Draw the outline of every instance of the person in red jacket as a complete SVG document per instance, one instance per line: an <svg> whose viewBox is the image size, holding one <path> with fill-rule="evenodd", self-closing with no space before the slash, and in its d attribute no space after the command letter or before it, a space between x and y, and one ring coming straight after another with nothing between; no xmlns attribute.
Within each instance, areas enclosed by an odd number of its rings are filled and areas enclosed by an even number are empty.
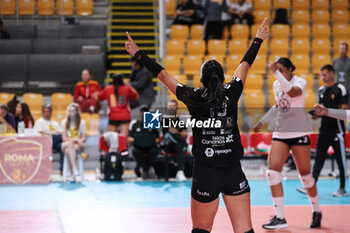
<svg viewBox="0 0 350 233"><path fill-rule="evenodd" d="M128 132L129 124L131 120L131 116L129 103L129 99L136 100L139 96L136 90L129 85L123 81L123 75L118 73L113 75L113 81L112 85L109 85L103 89L103 91L99 93L98 98L99 101L108 100L109 111L108 116L109 120L107 128L107 131L111 131L116 132L120 126L120 134L126 137L128 136Z"/></svg>
<svg viewBox="0 0 350 233"><path fill-rule="evenodd" d="M96 100L96 97L101 90L101 88L98 82L93 80L90 72L87 68L82 71L81 78L82 76L82 81L77 83L75 88L74 95L74 102L78 103L80 108L81 112L85 112L96 113L100 110L101 106L99 102L99 101Z"/></svg>

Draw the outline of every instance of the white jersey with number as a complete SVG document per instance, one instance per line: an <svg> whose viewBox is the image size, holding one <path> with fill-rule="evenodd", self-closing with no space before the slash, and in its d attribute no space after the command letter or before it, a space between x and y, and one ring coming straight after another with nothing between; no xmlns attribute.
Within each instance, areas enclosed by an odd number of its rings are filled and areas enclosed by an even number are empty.
<svg viewBox="0 0 350 233"><path fill-rule="evenodd" d="M299 87L302 90L302 94L296 97L291 97L282 90L280 83L276 80L273 85L273 90L278 111L273 135L274 138L280 138L284 139L301 137L310 134L312 131L312 127L310 122L306 115L305 108L304 110L306 91L307 83L305 79L295 76L289 81L293 86Z"/></svg>

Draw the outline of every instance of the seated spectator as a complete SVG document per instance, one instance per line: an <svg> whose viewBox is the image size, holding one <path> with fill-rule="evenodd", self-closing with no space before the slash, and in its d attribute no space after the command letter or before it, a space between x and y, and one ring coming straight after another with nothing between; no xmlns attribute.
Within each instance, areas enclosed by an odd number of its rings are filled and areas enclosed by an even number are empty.
<svg viewBox="0 0 350 233"><path fill-rule="evenodd" d="M78 104L73 103L68 106L67 111L67 115L65 119L61 122L62 136L63 143L62 144L62 150L67 157L70 168L76 182L81 181L81 175L77 167L76 162L76 158L77 154L82 153L84 149L84 145L86 140L86 125L85 121L81 117Z"/></svg>
<svg viewBox="0 0 350 233"><path fill-rule="evenodd" d="M99 93L98 98L101 101L106 100L108 101L109 111L108 116L109 120L107 128L107 131L117 132L119 126L120 128L120 134L127 138L128 134L128 130L131 119L131 116L129 104L129 100L132 99L134 100L138 98L138 94L137 91L125 82L123 80L123 75L118 73L113 76L113 84L106 87Z"/></svg>
<svg viewBox="0 0 350 233"><path fill-rule="evenodd" d="M10 39L10 35L7 31L3 30L3 22L0 18L0 39Z"/></svg>
<svg viewBox="0 0 350 233"><path fill-rule="evenodd" d="M42 117L40 118L35 122L34 129L43 135L47 135L52 136L52 148L59 152L60 156L60 171L62 175L63 167L63 163L64 155L61 149L62 141L62 139L61 130L58 122L56 121L51 120L52 113L52 109L51 105L47 104L42 106Z"/></svg>
<svg viewBox="0 0 350 233"><path fill-rule="evenodd" d="M129 85L135 89L138 92L139 96L138 100L132 101L130 101L130 106L132 109L139 106L140 105L146 105L150 108L155 100L155 96L154 85L152 80L153 76L143 65L136 57L132 57L131 60L132 72L130 76L130 81Z"/></svg>
<svg viewBox="0 0 350 233"><path fill-rule="evenodd" d="M95 98L101 90L101 88L98 82L93 80L90 72L88 69L84 69L81 74L82 82L78 82L76 85L74 93L74 102L78 103L81 112L85 112L96 113L100 110L101 106L99 102Z"/></svg>
<svg viewBox="0 0 350 233"><path fill-rule="evenodd" d="M133 145L132 153L137 163L137 165L135 169L135 173L138 177L142 175L143 179L151 178L155 178L155 173L153 167L155 161L159 152L157 144L159 143L159 133L157 129L145 129L143 126L143 118L144 112L150 111L149 110L148 106L142 105L144 106L140 106L140 116L139 120L133 121L130 127L129 135L128 140L131 146ZM141 167L141 172L139 171Z"/></svg>
<svg viewBox="0 0 350 233"><path fill-rule="evenodd" d="M251 3L247 2L244 0L237 0L237 2L232 3L230 8L229 11L229 12L232 16L232 20L233 24L245 24L252 25L253 23L253 17L252 13L253 11L253 7Z"/></svg>
<svg viewBox="0 0 350 233"><path fill-rule="evenodd" d="M33 128L34 124L34 119L31 114L29 107L26 103L22 103L18 102L16 106L15 113L16 126L17 126L19 122L23 121L25 126L25 128Z"/></svg>
<svg viewBox="0 0 350 233"><path fill-rule="evenodd" d="M17 96L15 94L14 96L10 101L9 100L7 104L8 110L11 114L15 115L16 111L17 104L20 102L17 100Z"/></svg>
<svg viewBox="0 0 350 233"><path fill-rule="evenodd" d="M185 181L186 179L184 172L184 157L187 150L187 145L186 141L187 137L187 128L183 128L179 127L171 127L167 128L163 127L163 143L162 143L165 147L168 153L175 153L176 159L177 168L176 181ZM162 117L165 122L171 121L174 122L181 119L177 116L178 104L176 100L169 100L167 107L169 117ZM165 124L169 125L168 123Z"/></svg>
<svg viewBox="0 0 350 233"><path fill-rule="evenodd" d="M178 24L187 25L190 27L194 22L195 11L195 7L192 0L182 0L181 3L178 3L176 9L176 17L173 23L174 24Z"/></svg>
<svg viewBox="0 0 350 233"><path fill-rule="evenodd" d="M6 125L7 129L7 132L15 132L16 126L16 124L14 116L9 112L8 111L8 107L5 105L0 105L0 124L2 124Z"/></svg>

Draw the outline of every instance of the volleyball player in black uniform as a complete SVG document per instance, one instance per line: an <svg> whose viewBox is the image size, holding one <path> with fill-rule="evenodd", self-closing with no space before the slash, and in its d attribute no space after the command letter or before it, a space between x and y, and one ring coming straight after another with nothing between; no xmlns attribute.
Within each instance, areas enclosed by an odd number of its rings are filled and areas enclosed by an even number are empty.
<svg viewBox="0 0 350 233"><path fill-rule="evenodd" d="M211 127L206 128L200 127L199 123L193 129L193 147L192 152L195 159L192 188L191 209L193 228L192 233L210 233L219 204L219 194L223 193L223 198L235 233L254 233L251 222L250 205L250 190L248 182L241 168L240 160L243 155L243 149L237 124L237 104L245 82L248 71L256 56L262 42L269 35L265 24L268 19L265 18L257 32L256 36L236 71L232 80L223 87L224 73L220 64L214 60L209 60L202 65L201 74L201 81L204 88L192 88L181 84L161 67L140 50L127 33L129 41L124 44L130 55L135 55L145 66L151 72L166 85L171 92L177 95L177 98L186 104L193 119L202 123L210 121Z"/></svg>

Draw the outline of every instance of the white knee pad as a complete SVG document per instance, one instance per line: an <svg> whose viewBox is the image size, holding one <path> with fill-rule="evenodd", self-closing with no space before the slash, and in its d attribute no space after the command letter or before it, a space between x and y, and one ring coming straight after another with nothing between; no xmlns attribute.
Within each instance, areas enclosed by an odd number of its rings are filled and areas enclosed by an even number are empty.
<svg viewBox="0 0 350 233"><path fill-rule="evenodd" d="M266 174L268 181L269 185L272 186L276 185L280 183L281 183L282 179L282 174L279 172L272 170L268 169L266 172Z"/></svg>
<svg viewBox="0 0 350 233"><path fill-rule="evenodd" d="M299 175L299 178L302 183L305 189L306 188L310 188L314 185L315 181L311 174L308 174L303 176Z"/></svg>

